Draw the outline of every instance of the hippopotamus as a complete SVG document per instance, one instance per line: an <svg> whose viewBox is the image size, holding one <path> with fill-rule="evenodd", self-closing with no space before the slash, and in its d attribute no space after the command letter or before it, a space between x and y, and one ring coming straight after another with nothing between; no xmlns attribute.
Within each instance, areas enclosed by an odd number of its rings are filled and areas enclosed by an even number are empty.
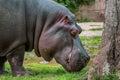
<svg viewBox="0 0 120 80"><path fill-rule="evenodd" d="M42 57L47 61L51 61L54 57L56 61L56 62L60 64L69 72L77 72L79 71L86 66L90 58L83 46L80 40L79 35L80 34L82 30L81 28L76 22L75 16L65 7L51 0L0 0L0 73L2 74L7 72L4 67L4 63L8 60L9 64L10 64L13 76L19 76L30 75L31 73L26 70L23 66L24 55L25 51L31 51L34 49L35 53L38 57Z"/></svg>

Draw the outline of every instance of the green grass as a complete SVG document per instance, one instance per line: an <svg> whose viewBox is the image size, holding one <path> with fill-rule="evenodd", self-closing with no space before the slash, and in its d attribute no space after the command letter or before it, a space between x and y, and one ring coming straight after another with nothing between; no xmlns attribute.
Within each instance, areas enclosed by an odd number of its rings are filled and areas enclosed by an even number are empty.
<svg viewBox="0 0 120 80"><path fill-rule="evenodd" d="M102 28L91 28L90 31L102 31L104 29Z"/></svg>
<svg viewBox="0 0 120 80"><path fill-rule="evenodd" d="M83 45L86 46L84 45L95 46L100 45L101 41L101 36L86 37L82 36L80 38L82 42Z"/></svg>
<svg viewBox="0 0 120 80"><path fill-rule="evenodd" d="M79 80L87 73L88 69L86 68L84 68L81 72L75 73L69 73L64 70L62 66L59 65L53 66L46 64L31 63L28 63L24 65L27 69L28 70L33 73L32 76L28 76L18 77L13 77L11 71L10 70L10 65L9 67L8 63L6 63L7 69L11 72L9 74L4 75L0 75L0 80Z"/></svg>
<svg viewBox="0 0 120 80"><path fill-rule="evenodd" d="M93 75L95 76L91 79L94 80L119 80L119 77L115 74L106 74L103 76L99 76Z"/></svg>
<svg viewBox="0 0 120 80"><path fill-rule="evenodd" d="M79 22L95 22L95 21L86 17L83 18L78 21Z"/></svg>
<svg viewBox="0 0 120 80"><path fill-rule="evenodd" d="M88 48L87 52L88 50L88 53L96 54L95 55L99 52L99 47L101 43L101 36L87 37L81 36L80 38L82 43L85 48Z"/></svg>

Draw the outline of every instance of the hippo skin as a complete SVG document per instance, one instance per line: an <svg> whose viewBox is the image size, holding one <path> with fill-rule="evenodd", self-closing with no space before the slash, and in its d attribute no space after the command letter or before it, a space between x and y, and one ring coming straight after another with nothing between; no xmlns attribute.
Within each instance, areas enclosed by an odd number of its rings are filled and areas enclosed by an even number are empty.
<svg viewBox="0 0 120 80"><path fill-rule="evenodd" d="M31 51L34 49L36 54L38 57L42 57L47 61L51 61L52 58L56 58L54 59L60 64L69 72L76 72L80 71L83 67L85 67L88 62L90 58L80 42L80 39L78 35L81 33L82 29L76 24L74 15L65 7L51 0L0 0L0 73L3 74L8 72L5 69L4 64L8 59L9 64L10 64L13 75L14 76L21 76L30 75L31 73L26 70L23 66L24 55L25 51Z"/></svg>

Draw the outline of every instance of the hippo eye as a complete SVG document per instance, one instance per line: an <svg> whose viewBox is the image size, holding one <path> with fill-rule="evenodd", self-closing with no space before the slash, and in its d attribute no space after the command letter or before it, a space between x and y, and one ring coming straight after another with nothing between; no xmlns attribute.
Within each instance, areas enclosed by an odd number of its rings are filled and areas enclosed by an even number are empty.
<svg viewBox="0 0 120 80"><path fill-rule="evenodd" d="M71 20L70 20L69 16L65 16L64 21L65 26L66 25L71 24Z"/></svg>

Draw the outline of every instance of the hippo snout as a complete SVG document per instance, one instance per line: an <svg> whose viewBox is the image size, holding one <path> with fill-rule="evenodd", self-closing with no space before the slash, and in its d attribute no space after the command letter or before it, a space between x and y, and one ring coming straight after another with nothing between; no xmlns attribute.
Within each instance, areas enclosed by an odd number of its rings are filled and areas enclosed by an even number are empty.
<svg viewBox="0 0 120 80"><path fill-rule="evenodd" d="M90 57L85 50L81 48L82 49L75 47L77 48L74 47L70 52L70 48L68 48L62 51L64 53L61 53L61 52L55 55L55 60L60 64L69 72L78 72L84 68L87 64L90 59Z"/></svg>
<svg viewBox="0 0 120 80"><path fill-rule="evenodd" d="M82 54L78 51L77 51L73 53L70 53L68 57L67 62L66 70L69 72L77 72L83 69L87 64L90 59L90 56L86 55L88 56Z"/></svg>

